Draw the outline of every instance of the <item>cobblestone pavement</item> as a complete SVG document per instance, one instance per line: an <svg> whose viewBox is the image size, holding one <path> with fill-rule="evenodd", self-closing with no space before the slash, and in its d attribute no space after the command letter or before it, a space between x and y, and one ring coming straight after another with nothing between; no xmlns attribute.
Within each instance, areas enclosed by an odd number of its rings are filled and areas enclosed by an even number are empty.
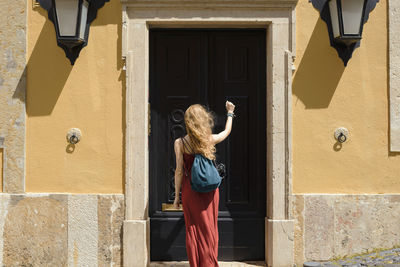
<svg viewBox="0 0 400 267"><path fill-rule="evenodd" d="M347 267L354 267L375 266L392 267L396 266L400 267L400 248L393 249L375 252L341 259L327 262L313 262L305 263L304 266L311 267L311 266L320 267L334 267L338 266Z"/></svg>

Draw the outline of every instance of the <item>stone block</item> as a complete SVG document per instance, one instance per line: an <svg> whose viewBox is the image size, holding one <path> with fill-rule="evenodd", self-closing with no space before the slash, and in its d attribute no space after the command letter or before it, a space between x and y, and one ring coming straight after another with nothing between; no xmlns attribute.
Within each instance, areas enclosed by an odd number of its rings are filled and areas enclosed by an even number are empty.
<svg viewBox="0 0 400 267"><path fill-rule="evenodd" d="M304 196L302 195L293 195L292 200L293 201L292 206L293 207L292 216L294 220L294 260L296 265L300 266L305 262L304 255Z"/></svg>
<svg viewBox="0 0 400 267"><path fill-rule="evenodd" d="M122 225L124 218L124 195L120 194L115 195L79 194L45 194L41 193L19 194L12 194L2 193L0 197L0 266L122 266Z"/></svg>
<svg viewBox="0 0 400 267"><path fill-rule="evenodd" d="M122 266L122 226L124 219L124 195L98 195L98 202L97 210L98 216L98 266Z"/></svg>
<svg viewBox="0 0 400 267"><path fill-rule="evenodd" d="M330 258L334 251L333 247L334 241L334 211L332 198L322 195L316 195L314 196L308 196L305 198L304 225L304 236L305 256L307 260L325 260Z"/></svg>
<svg viewBox="0 0 400 267"><path fill-rule="evenodd" d="M3 248L4 244L3 240L4 234L4 226L6 219L8 211L8 207L9 203L10 195L6 194L0 194L0 237L2 237L2 239L0 239L0 267L3 262Z"/></svg>
<svg viewBox="0 0 400 267"><path fill-rule="evenodd" d="M67 197L64 195L53 197L42 195L35 197L20 195L11 195L9 201L7 214L5 218L3 232L3 259L2 264L5 266L67 266L67 243L68 237L67 233L68 223L68 214Z"/></svg>
<svg viewBox="0 0 400 267"><path fill-rule="evenodd" d="M93 266L93 263L98 261L98 228L97 205L97 195L72 194L68 196L68 266Z"/></svg>
<svg viewBox="0 0 400 267"><path fill-rule="evenodd" d="M400 219L400 195L388 195L378 194L364 195L322 194L293 195L293 208L292 213L295 223L295 262L299 264L306 261L325 261L334 258L369 252L374 249L387 249L400 245L400 224L398 223Z"/></svg>
<svg viewBox="0 0 400 267"><path fill-rule="evenodd" d="M335 201L335 255L345 256L357 253L364 253L376 248L390 248L400 244L400 224L398 223L400 219L400 202L391 196L379 195L362 195L360 196L345 196L341 197Z"/></svg>
<svg viewBox="0 0 400 267"><path fill-rule="evenodd" d="M149 255L150 251L149 242L149 220L125 220L123 224L123 242L124 246L123 251L123 257L124 261L123 263L125 267L144 267L149 266Z"/></svg>
<svg viewBox="0 0 400 267"><path fill-rule="evenodd" d="M294 220L267 220L266 223L267 232L266 239L266 254L268 266L279 267L284 267L293 266L294 235Z"/></svg>

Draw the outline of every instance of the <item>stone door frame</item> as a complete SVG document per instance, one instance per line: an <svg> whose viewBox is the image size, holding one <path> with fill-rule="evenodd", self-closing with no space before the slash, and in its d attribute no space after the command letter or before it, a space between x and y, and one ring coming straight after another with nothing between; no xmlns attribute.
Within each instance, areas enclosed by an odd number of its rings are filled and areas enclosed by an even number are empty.
<svg viewBox="0 0 400 267"><path fill-rule="evenodd" d="M148 147L148 130L149 60L149 29L153 27L176 28L265 28L267 32L266 48L267 62L267 166L267 216L265 220L265 255L268 266L292 266L294 251L293 221L291 217L291 199L292 193L291 170L291 89L293 62L295 47L295 7L298 0L257 0L251 1L239 0L121 0L123 8L122 37L122 55L126 61L126 140L125 144L126 154L125 185L125 218L123 226L123 258L124 266L150 266L150 249L148 205L149 198Z"/></svg>

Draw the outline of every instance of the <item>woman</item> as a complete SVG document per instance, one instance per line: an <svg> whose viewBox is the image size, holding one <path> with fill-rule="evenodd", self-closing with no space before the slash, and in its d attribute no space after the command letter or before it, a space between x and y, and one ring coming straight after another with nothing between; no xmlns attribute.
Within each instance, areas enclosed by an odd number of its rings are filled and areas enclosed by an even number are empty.
<svg viewBox="0 0 400 267"><path fill-rule="evenodd" d="M199 153L208 158L214 160L216 151L215 145L221 142L230 134L232 126L233 114L235 106L230 102L226 100L227 119L224 131L217 134L212 134L212 129L214 124L212 115L203 106L196 104L189 107L186 111L184 116L187 134L186 136L175 140L174 147L176 158L175 183L175 194L174 207L179 209L179 193L182 185L182 200L186 230L186 248L189 261L191 267L217 267L218 263L217 259L218 253L218 228L217 221L218 217L219 189L206 193L200 193L192 190L190 185L191 175L191 169L194 159L194 155Z"/></svg>

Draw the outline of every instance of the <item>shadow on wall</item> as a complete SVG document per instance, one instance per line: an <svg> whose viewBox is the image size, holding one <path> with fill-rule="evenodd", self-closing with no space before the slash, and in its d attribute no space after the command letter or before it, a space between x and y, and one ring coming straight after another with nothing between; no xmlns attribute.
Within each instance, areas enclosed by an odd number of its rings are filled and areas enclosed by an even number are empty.
<svg viewBox="0 0 400 267"><path fill-rule="evenodd" d="M37 40L27 64L27 85L27 96L29 96L29 101L26 108L28 116L43 116L50 115L67 81L73 66L70 65L63 50L57 46L54 25L47 17L47 13L43 8L39 8L32 12L37 12L46 19L45 23Z"/></svg>
<svg viewBox="0 0 400 267"><path fill-rule="evenodd" d="M50 115L55 106L73 68L69 61L66 57L64 51L57 44L55 31L53 23L49 19L46 11L42 7L31 12L36 12L47 19L36 42L31 55L27 63L28 75L28 85L27 92L29 95L29 102L27 106L27 114L30 116L43 116ZM118 80L123 82L123 86L125 86L124 81L125 77L122 70L123 66L122 55L122 36L121 10L120 5L112 2L108 3L98 11L97 17L92 23L90 27L92 31L93 27L114 24L118 25L117 54L117 69L122 72ZM84 47L82 51L88 48L93 40L89 38L88 46ZM107 15L101 14L103 9L107 9ZM79 57L76 63L79 64ZM40 77L40 79L31 77ZM124 95L125 90L122 90ZM125 99L125 94L122 98Z"/></svg>
<svg viewBox="0 0 400 267"><path fill-rule="evenodd" d="M342 62L338 56L334 48L330 46L326 24L319 18L316 24L304 54L297 68L293 81L293 94L297 96L304 104L306 109L316 109L327 108L329 105L343 73L345 68Z"/></svg>

